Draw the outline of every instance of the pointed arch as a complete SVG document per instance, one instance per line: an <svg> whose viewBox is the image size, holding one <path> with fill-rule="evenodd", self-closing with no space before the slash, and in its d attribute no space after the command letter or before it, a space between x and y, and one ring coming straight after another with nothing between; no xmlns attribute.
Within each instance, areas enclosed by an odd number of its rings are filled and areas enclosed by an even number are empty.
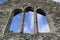
<svg viewBox="0 0 60 40"><path fill-rule="evenodd" d="M39 14L37 14L38 18L38 29L40 33L49 33L50 31L50 29L46 18L46 14L45 11L39 8L38 10L37 8L36 12Z"/></svg>
<svg viewBox="0 0 60 40"><path fill-rule="evenodd" d="M25 12L31 11L34 12L34 8L30 6L28 7L26 7L24 11Z"/></svg>
<svg viewBox="0 0 60 40"><path fill-rule="evenodd" d="M13 32L11 31L10 31L10 27L14 17L17 15L19 15L19 13L22 13L22 9L14 9L11 14L9 19L8 20L7 26L6 26L4 34L8 33L9 32ZM22 18L22 17L21 16L21 18Z"/></svg>
<svg viewBox="0 0 60 40"><path fill-rule="evenodd" d="M44 16L46 16L45 12L43 11L45 10L43 10L39 8L39 9L36 10L36 12Z"/></svg>
<svg viewBox="0 0 60 40"><path fill-rule="evenodd" d="M14 16L20 13L22 13L22 9L14 9L12 13L14 13Z"/></svg>
<svg viewBox="0 0 60 40"><path fill-rule="evenodd" d="M25 11L25 16L24 27L24 33L30 33L28 34L33 33L34 33L34 27L33 29L34 25L34 8L33 8L30 6L29 6L25 8L24 13Z"/></svg>

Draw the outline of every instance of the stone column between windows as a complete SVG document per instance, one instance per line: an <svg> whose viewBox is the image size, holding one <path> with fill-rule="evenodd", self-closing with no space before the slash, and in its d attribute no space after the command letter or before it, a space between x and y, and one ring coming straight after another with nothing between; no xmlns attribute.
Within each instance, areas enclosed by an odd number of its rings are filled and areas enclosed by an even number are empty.
<svg viewBox="0 0 60 40"><path fill-rule="evenodd" d="M25 12L23 10L22 14L22 18L20 28L20 33L23 33L24 29L24 24L25 16Z"/></svg>
<svg viewBox="0 0 60 40"><path fill-rule="evenodd" d="M37 13L35 9L34 10L34 33L38 33L38 26L37 17Z"/></svg>

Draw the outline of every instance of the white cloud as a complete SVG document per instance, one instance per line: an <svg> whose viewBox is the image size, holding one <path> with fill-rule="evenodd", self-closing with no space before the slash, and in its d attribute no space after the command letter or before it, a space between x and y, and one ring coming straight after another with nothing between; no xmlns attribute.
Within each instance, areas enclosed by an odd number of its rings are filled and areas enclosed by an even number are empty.
<svg viewBox="0 0 60 40"><path fill-rule="evenodd" d="M39 28L39 32L42 33L46 33L50 32L50 30L48 24L44 25L42 25L42 28Z"/></svg>
<svg viewBox="0 0 60 40"><path fill-rule="evenodd" d="M30 28L33 29L34 27L33 28L34 24L34 12L29 12L31 13L30 18L31 21L29 22L31 23Z"/></svg>
<svg viewBox="0 0 60 40"><path fill-rule="evenodd" d="M60 2L60 0L54 0L52 1L59 2Z"/></svg>
<svg viewBox="0 0 60 40"><path fill-rule="evenodd" d="M32 32L31 31L29 27L29 30L27 25L25 25L24 29L24 33L34 33Z"/></svg>
<svg viewBox="0 0 60 40"><path fill-rule="evenodd" d="M24 26L24 33L27 33L28 32L28 28L26 27L28 27L26 23Z"/></svg>
<svg viewBox="0 0 60 40"><path fill-rule="evenodd" d="M42 15L38 14L37 13L38 19L41 19L42 17Z"/></svg>
<svg viewBox="0 0 60 40"><path fill-rule="evenodd" d="M24 28L24 33L28 33L29 32L27 27Z"/></svg>

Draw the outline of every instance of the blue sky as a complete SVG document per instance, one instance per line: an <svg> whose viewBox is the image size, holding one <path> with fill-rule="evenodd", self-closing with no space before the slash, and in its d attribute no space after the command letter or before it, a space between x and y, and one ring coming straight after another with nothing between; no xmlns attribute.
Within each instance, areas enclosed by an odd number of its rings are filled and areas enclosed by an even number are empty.
<svg viewBox="0 0 60 40"><path fill-rule="evenodd" d="M6 2L8 0L0 0L0 4L2 4Z"/></svg>
<svg viewBox="0 0 60 40"><path fill-rule="evenodd" d="M24 24L24 33L33 33L34 31L34 12L30 12L30 11L26 13ZM39 14L37 14L38 18L37 16L38 20L38 26L39 32L43 33L46 32L50 32L49 26L45 16L43 16ZM13 17L10 28L10 31L19 32L20 31L20 27L22 15L21 13L19 14L14 17ZM2 4L8 0L0 0L0 4ZM60 2L60 0L54 0L52 1Z"/></svg>

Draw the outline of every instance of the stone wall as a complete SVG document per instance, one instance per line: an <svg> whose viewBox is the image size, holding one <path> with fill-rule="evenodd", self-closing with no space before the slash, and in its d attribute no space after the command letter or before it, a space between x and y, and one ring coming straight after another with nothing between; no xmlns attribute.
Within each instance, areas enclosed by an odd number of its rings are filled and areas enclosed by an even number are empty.
<svg viewBox="0 0 60 40"><path fill-rule="evenodd" d="M36 34L17 34L11 33L13 34L5 35L3 39L4 40L60 40L60 36L52 33L48 33L44 34L45 33L41 34L42 33Z"/></svg>
<svg viewBox="0 0 60 40"><path fill-rule="evenodd" d="M9 0L9 1L3 4L0 4L0 40L39 40L37 39L42 40L60 40L59 37L60 39L60 3L55 2L47 0L37 0L39 1L35 0L27 0L29 1L23 0L24 1L20 0L16 1L17 0ZM12 20L13 14L15 13L12 13L14 9L22 9L24 11L25 8L30 6L34 8L34 10L41 9L45 11L47 20L48 20L49 25L51 32L52 33L39 33L34 35L33 33L33 35L29 34L18 34L10 33L9 30L10 24Z"/></svg>

